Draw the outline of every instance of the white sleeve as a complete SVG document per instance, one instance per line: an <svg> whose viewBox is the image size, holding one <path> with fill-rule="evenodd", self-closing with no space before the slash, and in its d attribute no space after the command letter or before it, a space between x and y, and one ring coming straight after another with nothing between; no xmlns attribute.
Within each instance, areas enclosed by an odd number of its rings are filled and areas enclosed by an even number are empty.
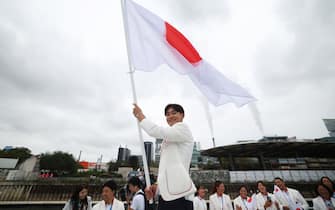
<svg viewBox="0 0 335 210"><path fill-rule="evenodd" d="M146 133L152 137L156 138L160 138L165 140L169 142L188 142L186 141L192 142L193 140L191 133L188 127L183 123L177 123L174 125L170 127L161 127L153 123L149 120L145 118L140 122L140 126L144 129Z"/></svg>
<svg viewBox="0 0 335 210"><path fill-rule="evenodd" d="M140 195L136 195L133 199L131 206L131 209L136 210L145 210L145 203L144 196Z"/></svg>
<svg viewBox="0 0 335 210"><path fill-rule="evenodd" d="M71 210L72 208L71 209L72 205L71 207L71 201L69 200L65 205L63 208L63 210Z"/></svg>
<svg viewBox="0 0 335 210"><path fill-rule="evenodd" d="M209 210L215 210L213 201L211 197L210 196L209 203Z"/></svg>
<svg viewBox="0 0 335 210"><path fill-rule="evenodd" d="M256 205L258 210L264 210L264 205L262 201L258 195L257 194L255 198L256 200Z"/></svg>
<svg viewBox="0 0 335 210"><path fill-rule="evenodd" d="M300 193L299 191L296 191L297 200L302 204L302 208L305 210L309 209L309 205L308 204L301 194Z"/></svg>
<svg viewBox="0 0 335 210"><path fill-rule="evenodd" d="M227 196L228 206L230 210L233 210L233 207L232 202L228 194Z"/></svg>
<svg viewBox="0 0 335 210"><path fill-rule="evenodd" d="M193 210L199 210L199 205L198 200L199 199L195 198L193 200Z"/></svg>

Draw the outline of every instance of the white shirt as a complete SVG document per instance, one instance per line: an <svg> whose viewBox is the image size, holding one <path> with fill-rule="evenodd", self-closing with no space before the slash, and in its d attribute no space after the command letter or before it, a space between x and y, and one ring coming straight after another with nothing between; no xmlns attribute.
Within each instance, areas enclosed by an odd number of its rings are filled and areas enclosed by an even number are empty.
<svg viewBox="0 0 335 210"><path fill-rule="evenodd" d="M256 205L255 201L252 201L256 198L253 199L253 197L247 197L247 199L242 199L241 195L240 197L239 195L238 197L234 199L234 209L236 209L238 205L239 206L243 209L241 210L252 210L256 209Z"/></svg>
<svg viewBox="0 0 335 210"><path fill-rule="evenodd" d="M216 192L209 197L210 206L209 204L210 210L233 210L232 202L229 196L230 195L222 194L222 196L218 196L218 195Z"/></svg>
<svg viewBox="0 0 335 210"><path fill-rule="evenodd" d="M308 204L303 197L297 190L289 188L286 189L289 191L285 192L283 191L275 192L274 194L276 199L279 201L280 205L290 207L295 210L295 209L299 207L305 209L305 210L309 208L309 206Z"/></svg>
<svg viewBox="0 0 335 210"><path fill-rule="evenodd" d="M264 210L264 206L268 196L271 198L272 204L271 206L266 208L266 210L277 210L277 208L275 204L275 202L278 202L279 205L279 203L276 198L275 198L273 194L269 193L266 195L261 194L263 193L258 193L255 198L256 200L257 206L258 210Z"/></svg>
<svg viewBox="0 0 335 210"><path fill-rule="evenodd" d="M110 207L112 207L112 210L125 210L125 206L124 206L123 202L120 201L115 198L114 198L112 206L110 205L106 205L104 200L100 201L93 206L93 210L110 210Z"/></svg>
<svg viewBox="0 0 335 210"><path fill-rule="evenodd" d="M196 196L193 200L193 206L194 210L207 210L207 205L205 200L198 196Z"/></svg>
<svg viewBox="0 0 335 210"><path fill-rule="evenodd" d="M157 181L160 194L165 201L172 201L184 197L189 200L193 200L196 189L190 177L189 172L193 149L194 144L192 135L190 130L186 124L182 122L175 123L173 126L167 127L161 127L153 123L149 120L145 118L140 122L140 126L146 131L146 133L152 137L164 139L161 148L161 154Z"/></svg>
<svg viewBox="0 0 335 210"><path fill-rule="evenodd" d="M143 195L142 195L138 193L143 193L142 189L141 191L140 189L134 196L132 201L131 206L130 208L134 210L145 210L145 200Z"/></svg>

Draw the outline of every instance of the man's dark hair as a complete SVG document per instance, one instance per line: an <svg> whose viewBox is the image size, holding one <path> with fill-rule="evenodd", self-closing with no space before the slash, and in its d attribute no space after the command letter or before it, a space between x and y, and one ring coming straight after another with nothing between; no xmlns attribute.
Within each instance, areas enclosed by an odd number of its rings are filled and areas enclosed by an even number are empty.
<svg viewBox="0 0 335 210"><path fill-rule="evenodd" d="M135 176L131 177L128 181L128 184L130 184L134 186L136 186L141 189L141 182L139 178Z"/></svg>
<svg viewBox="0 0 335 210"><path fill-rule="evenodd" d="M277 179L282 181L283 182L285 181L283 179L279 177L275 177L274 180L274 181L277 180Z"/></svg>
<svg viewBox="0 0 335 210"><path fill-rule="evenodd" d="M165 108L164 114L167 115L168 110L172 108L174 110L177 112L184 114L184 110L182 106L178 104L168 104Z"/></svg>
<svg viewBox="0 0 335 210"><path fill-rule="evenodd" d="M113 192L116 192L117 188L117 184L112 180L109 181L108 180L105 184L104 182L103 188L106 187L110 188Z"/></svg>

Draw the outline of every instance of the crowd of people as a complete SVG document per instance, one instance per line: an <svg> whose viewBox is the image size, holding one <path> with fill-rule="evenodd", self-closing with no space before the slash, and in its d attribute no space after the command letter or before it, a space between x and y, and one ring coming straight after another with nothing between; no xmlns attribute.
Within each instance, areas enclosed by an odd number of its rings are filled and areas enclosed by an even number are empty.
<svg viewBox="0 0 335 210"><path fill-rule="evenodd" d="M110 181L104 184L102 190L102 201L100 201L92 207L91 199L87 195L87 188L83 187L77 190L65 206L63 210L89 210L87 209L99 210L141 210L208 210L208 206L206 200L206 189L203 185L196 188L188 173L191 161L194 143L192 134L189 128L183 121L185 114L183 107L178 104L169 104L164 108L164 113L168 126L160 126L147 119L142 110L137 104L134 104L133 113L134 117L138 120L139 125L150 137L163 139L161 150L161 155L158 172L157 183L142 189L141 183L138 177L131 178L128 182L129 196L125 196L127 201L126 205L121 201L116 198L116 193L117 186L114 181ZM263 181L258 181L257 184L258 193L250 193L246 185L242 185L239 189L239 195L232 201L229 195L225 193L225 184L221 181L214 182L213 192L209 197L209 210L271 210L307 210L309 207L306 201L298 190L287 187L283 179L277 176L274 180L274 185L273 194L268 191L266 186ZM316 191L317 197L313 199L313 208L316 210L335 210L335 190L333 181L327 177L322 177L321 181L316 187Z"/></svg>
<svg viewBox="0 0 335 210"><path fill-rule="evenodd" d="M279 177L274 178L274 186L273 193L269 192L266 185L263 181L259 181L255 184L257 189L255 193L244 184L239 187L238 195L233 201L226 192L224 183L221 181L215 181L212 192L209 196L208 189L203 185L197 186L197 190L193 199L193 207L189 209L200 210L288 210L308 210L309 206L305 199L298 190L287 187L285 181ZM118 194L118 188L116 183L112 180L107 182L103 185L101 194L102 200L98 202L93 206L91 197L88 194L88 185L83 185L76 188L68 202L64 206L63 210L154 210L159 209L157 204L160 200L157 195L152 196L148 195L148 191L145 191L143 183L138 177L132 177L128 180L125 201L121 201L116 198ZM316 197L312 200L314 210L335 210L335 183L327 176L321 178L320 182L316 185L315 190ZM207 200L207 195L210 198Z"/></svg>

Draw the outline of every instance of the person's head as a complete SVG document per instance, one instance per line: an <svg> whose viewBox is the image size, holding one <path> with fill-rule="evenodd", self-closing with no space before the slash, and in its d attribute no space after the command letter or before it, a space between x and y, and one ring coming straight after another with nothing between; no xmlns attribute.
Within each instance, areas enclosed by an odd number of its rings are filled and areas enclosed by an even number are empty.
<svg viewBox="0 0 335 210"><path fill-rule="evenodd" d="M266 186L265 185L263 181L258 181L256 185L258 190L259 190L259 192L263 193L261 194L266 194L267 192Z"/></svg>
<svg viewBox="0 0 335 210"><path fill-rule="evenodd" d="M278 177L277 176L274 180L274 184L280 188L280 190L286 190L286 188L287 188L285 183L282 178Z"/></svg>
<svg viewBox="0 0 335 210"><path fill-rule="evenodd" d="M327 186L330 190L335 191L335 184L329 177L325 176L323 176L320 181L322 181L320 182Z"/></svg>
<svg viewBox="0 0 335 210"><path fill-rule="evenodd" d="M248 190L246 186L245 185L241 185L243 186L240 186L239 191L239 195L240 195L242 199L247 199Z"/></svg>
<svg viewBox="0 0 335 210"><path fill-rule="evenodd" d="M128 185L129 189L132 193L135 193L141 189L141 182L139 178L135 176L131 177L128 181Z"/></svg>
<svg viewBox="0 0 335 210"><path fill-rule="evenodd" d="M112 203L113 199L114 199L117 187L116 183L112 180L105 182L102 189L102 199L107 203Z"/></svg>
<svg viewBox="0 0 335 210"><path fill-rule="evenodd" d="M71 206L78 206L79 203L81 203L85 206L89 205L88 204L87 200L88 190L88 186L84 184L85 185L81 185L75 188L71 197L71 199L70 199L73 205Z"/></svg>
<svg viewBox="0 0 335 210"><path fill-rule="evenodd" d="M204 198L206 194L207 189L202 185L198 185L200 186L197 186L197 189L196 196L198 196L202 198Z"/></svg>
<svg viewBox="0 0 335 210"><path fill-rule="evenodd" d="M319 183L316 187L315 189L315 193L319 196L320 196L324 199L329 200L332 195L333 192L324 184L323 183Z"/></svg>
<svg viewBox="0 0 335 210"><path fill-rule="evenodd" d="M182 106L178 104L169 104L165 107L164 114L165 114L167 123L171 126L179 122L182 122L184 117L184 110Z"/></svg>
<svg viewBox="0 0 335 210"><path fill-rule="evenodd" d="M216 194L222 195L224 193L225 189L224 183L221 181L215 181L213 189L213 193L218 193Z"/></svg>

